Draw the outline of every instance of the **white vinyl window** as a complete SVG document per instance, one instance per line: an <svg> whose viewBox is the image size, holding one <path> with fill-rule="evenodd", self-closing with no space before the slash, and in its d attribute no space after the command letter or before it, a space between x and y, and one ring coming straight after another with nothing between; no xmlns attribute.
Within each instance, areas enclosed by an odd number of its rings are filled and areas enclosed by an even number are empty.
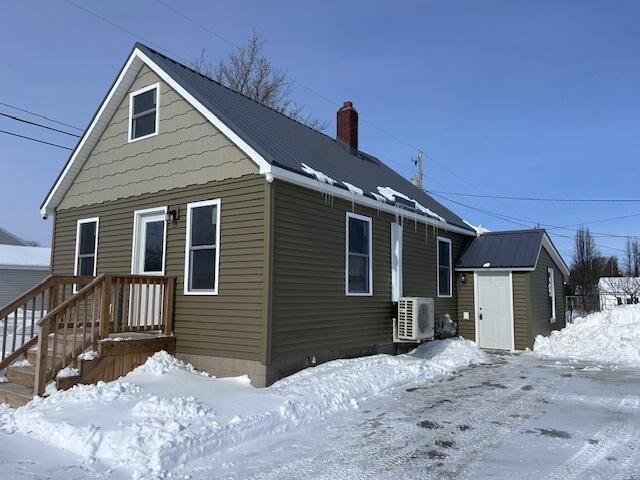
<svg viewBox="0 0 640 480"><path fill-rule="evenodd" d="M158 120L159 84L157 83L131 93L129 97L129 142L150 137L158 133Z"/></svg>
<svg viewBox="0 0 640 480"><path fill-rule="evenodd" d="M554 271L552 268L548 268L547 272L548 274L548 292L549 300L551 304L551 314L550 323L556 323L556 303L555 282Z"/></svg>
<svg viewBox="0 0 640 480"><path fill-rule="evenodd" d="M373 292L372 251L372 218L347 212L346 217L346 261L345 290L347 295L356 296L371 296Z"/></svg>
<svg viewBox="0 0 640 480"><path fill-rule="evenodd" d="M437 279L437 285L438 297L452 297L452 253L451 240L443 237L437 237L437 262L438 266Z"/></svg>
<svg viewBox="0 0 640 480"><path fill-rule="evenodd" d="M187 207L187 219L185 261L185 280L184 293L190 295L216 295L218 291L220 243L220 199L189 203Z"/></svg>
<svg viewBox="0 0 640 480"><path fill-rule="evenodd" d="M81 219L77 221L74 272L75 276L96 276L98 236L99 217L93 218ZM74 290L78 288L81 286L74 286Z"/></svg>

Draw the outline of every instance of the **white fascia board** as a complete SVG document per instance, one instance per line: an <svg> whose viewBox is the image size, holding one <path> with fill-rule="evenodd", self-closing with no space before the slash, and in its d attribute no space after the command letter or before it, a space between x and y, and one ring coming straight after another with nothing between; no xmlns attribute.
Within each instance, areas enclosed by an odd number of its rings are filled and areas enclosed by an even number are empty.
<svg viewBox="0 0 640 480"><path fill-rule="evenodd" d="M471 267L464 268L455 268L455 271L462 272L480 272L484 271L503 272L530 272L535 270L535 268L529 267L512 267L514 268L508 267L494 268L488 267L490 268L479 267L475 268Z"/></svg>
<svg viewBox="0 0 640 480"><path fill-rule="evenodd" d="M275 166L270 166L270 171L264 173L276 179L314 190L320 190L336 197L344 199L370 208L375 209L389 213L393 215L400 213L406 218L417 221L424 224L433 225L442 230L453 232L472 237L476 236L475 232L425 216L406 210L402 210L392 205L380 202L365 196L354 195L348 190L324 183L319 182L312 178Z"/></svg>
<svg viewBox="0 0 640 480"><path fill-rule="evenodd" d="M115 109L125 97L140 68L145 64L165 82L186 100L252 160L259 168L261 174L269 173L271 165L249 145L190 94L185 89L144 53L136 48L130 56L94 118L75 149L65 167L45 201L41 209L41 215L46 216L53 214L65 193L75 175L83 165L102 132L106 128L110 115L104 120L105 112L110 108ZM113 103L117 103L114 108Z"/></svg>
<svg viewBox="0 0 640 480"><path fill-rule="evenodd" d="M557 250L550 239L547 233L545 231L543 238L542 246L544 247L547 252L552 258L564 276L567 281L570 275L570 271L567 266L562 257ZM539 260L539 253L538 258ZM537 266L537 260L536 263Z"/></svg>

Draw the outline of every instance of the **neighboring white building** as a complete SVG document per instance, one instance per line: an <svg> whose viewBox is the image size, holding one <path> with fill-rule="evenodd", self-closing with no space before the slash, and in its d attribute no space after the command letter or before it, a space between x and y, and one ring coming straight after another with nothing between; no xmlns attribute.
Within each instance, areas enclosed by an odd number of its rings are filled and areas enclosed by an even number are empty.
<svg viewBox="0 0 640 480"><path fill-rule="evenodd" d="M631 304L636 304L640 303L640 277L601 277L598 284L601 310L608 310L618 305Z"/></svg>
<svg viewBox="0 0 640 480"><path fill-rule="evenodd" d="M50 248L29 246L22 240L3 229L0 234L0 308L9 303L43 280L49 274L50 266ZM6 239L10 240L10 244L1 243Z"/></svg>

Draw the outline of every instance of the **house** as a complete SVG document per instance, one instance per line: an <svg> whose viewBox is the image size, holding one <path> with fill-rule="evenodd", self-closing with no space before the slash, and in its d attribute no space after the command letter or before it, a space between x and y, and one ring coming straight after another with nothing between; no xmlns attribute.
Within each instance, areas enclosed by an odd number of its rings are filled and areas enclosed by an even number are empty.
<svg viewBox="0 0 640 480"><path fill-rule="evenodd" d="M600 277L598 284L598 288L601 310L608 310L620 305L633 304L638 304L640 301L640 277L626 276L618 277Z"/></svg>
<svg viewBox="0 0 640 480"><path fill-rule="evenodd" d="M48 275L50 266L50 249L32 246L20 238L4 229L0 228L0 305L5 305L39 283Z"/></svg>
<svg viewBox="0 0 640 480"><path fill-rule="evenodd" d="M332 359L393 351L393 321L401 297L431 297L435 318L457 318L462 334L474 339L473 285L480 285L483 324L499 319L493 330L503 329L502 318L511 317L511 286L497 280L488 285L495 290L496 309L484 302L484 275L506 272L490 269L472 274L473 264L454 264L464 252L476 251L481 258L490 246L468 223L358 146L358 113L349 101L337 111L337 139L320 133L248 98L143 45L137 43L43 203L41 214L53 217L52 273L58 284L45 286L57 306L43 320L35 354L43 356L35 368L35 394L76 354L97 343L100 357L117 342L104 342L117 333L171 332L177 356L217 376L246 374L260 387L305 367ZM550 281L560 288L566 268L546 234L537 233L543 244L529 263L507 265L529 288L525 303L552 302L557 316L547 315L548 326L531 325L531 335L561 325L562 297L539 288L539 272L547 263L556 267ZM54 330L63 346L76 339L76 328L83 338L49 370L44 352ZM529 336L514 344L486 344L508 350L532 344ZM537 312L516 321L538 322Z"/></svg>
<svg viewBox="0 0 640 480"><path fill-rule="evenodd" d="M521 350L532 347L536 335L546 335L565 326L565 308L564 283L570 278L568 268L546 232L541 229L495 232L484 233L471 241L456 263L458 275L458 306L459 332L462 336L474 340L483 348L510 350ZM505 315L494 315L495 311L508 313ZM487 317L493 317L488 323Z"/></svg>

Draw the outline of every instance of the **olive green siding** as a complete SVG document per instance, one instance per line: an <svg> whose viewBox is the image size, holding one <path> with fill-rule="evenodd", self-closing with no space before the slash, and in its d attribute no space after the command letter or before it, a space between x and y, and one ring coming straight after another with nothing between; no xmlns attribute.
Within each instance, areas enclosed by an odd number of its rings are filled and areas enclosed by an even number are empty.
<svg viewBox="0 0 640 480"><path fill-rule="evenodd" d="M274 185L273 300L271 327L271 357L275 365L291 370L302 367L305 359L315 356L317 361L363 353L372 353L392 344L392 320L396 313L391 297L391 223L395 221L393 216L337 198L328 198L320 192L276 181ZM441 299L436 296L436 248L434 232L430 226L427 235L424 224L405 221L403 244L404 295L434 297L437 316L448 312L455 319L456 308L455 287L453 298ZM373 296L346 296L345 291L345 265L346 211L372 217L373 243ZM440 231L436 233L453 239L454 259L462 247L464 237Z"/></svg>
<svg viewBox="0 0 640 480"><path fill-rule="evenodd" d="M458 286L457 294L458 302L458 314L457 318L458 326L458 334L467 339L474 341L476 340L475 331L475 297L474 282L475 280L473 272L465 272L466 279L464 285L461 280L462 274L458 272L456 275L456 282ZM469 317L468 320L464 320L464 312L468 312Z"/></svg>
<svg viewBox="0 0 640 480"><path fill-rule="evenodd" d="M179 209L180 215L176 223L168 223L167 228L166 275L177 275L175 331L177 338L177 352L183 353L236 358L266 362L265 279L265 263L267 244L265 234L265 199L268 186L262 176L252 175L243 177L127 198L84 207L58 210L55 216L53 274L73 274L76 227L76 220L89 217L99 217L97 273L130 273L132 246L134 210L165 206ZM183 291L187 202L221 198L221 226L219 294L214 296L184 296Z"/></svg>
<svg viewBox="0 0 640 480"><path fill-rule="evenodd" d="M403 287L405 296L412 296L429 297L434 299L435 313L436 319L446 314L450 315L451 319L455 321L457 312L457 290L458 286L456 281L452 281L452 297L438 297L437 286L438 271L437 260L437 236L444 237L451 240L453 265L461 253L466 243L471 237L435 229L433 227L411 221L406 221L403 230Z"/></svg>
<svg viewBox="0 0 640 480"><path fill-rule="evenodd" d="M512 272L512 279L513 303L515 349L520 350L531 346L530 341L532 333L531 316L531 303L530 272Z"/></svg>
<svg viewBox="0 0 640 480"><path fill-rule="evenodd" d="M536 269L530 274L531 282L531 296L532 328L533 334L528 346L532 346L536 335L548 335L554 330L558 330L565 327L565 304L563 278L561 271L544 248L540 251L540 255ZM550 319L552 315L550 298L548 294L548 284L547 269L552 268L554 272L555 284L556 314L556 322L551 324Z"/></svg>
<svg viewBox="0 0 640 480"><path fill-rule="evenodd" d="M257 172L257 166L250 160L202 115L147 67L143 65L128 93L159 82L160 92L158 107L159 117L158 135L128 143L129 121L129 94L125 96L58 208L64 209L109 201L149 193L230 178Z"/></svg>

